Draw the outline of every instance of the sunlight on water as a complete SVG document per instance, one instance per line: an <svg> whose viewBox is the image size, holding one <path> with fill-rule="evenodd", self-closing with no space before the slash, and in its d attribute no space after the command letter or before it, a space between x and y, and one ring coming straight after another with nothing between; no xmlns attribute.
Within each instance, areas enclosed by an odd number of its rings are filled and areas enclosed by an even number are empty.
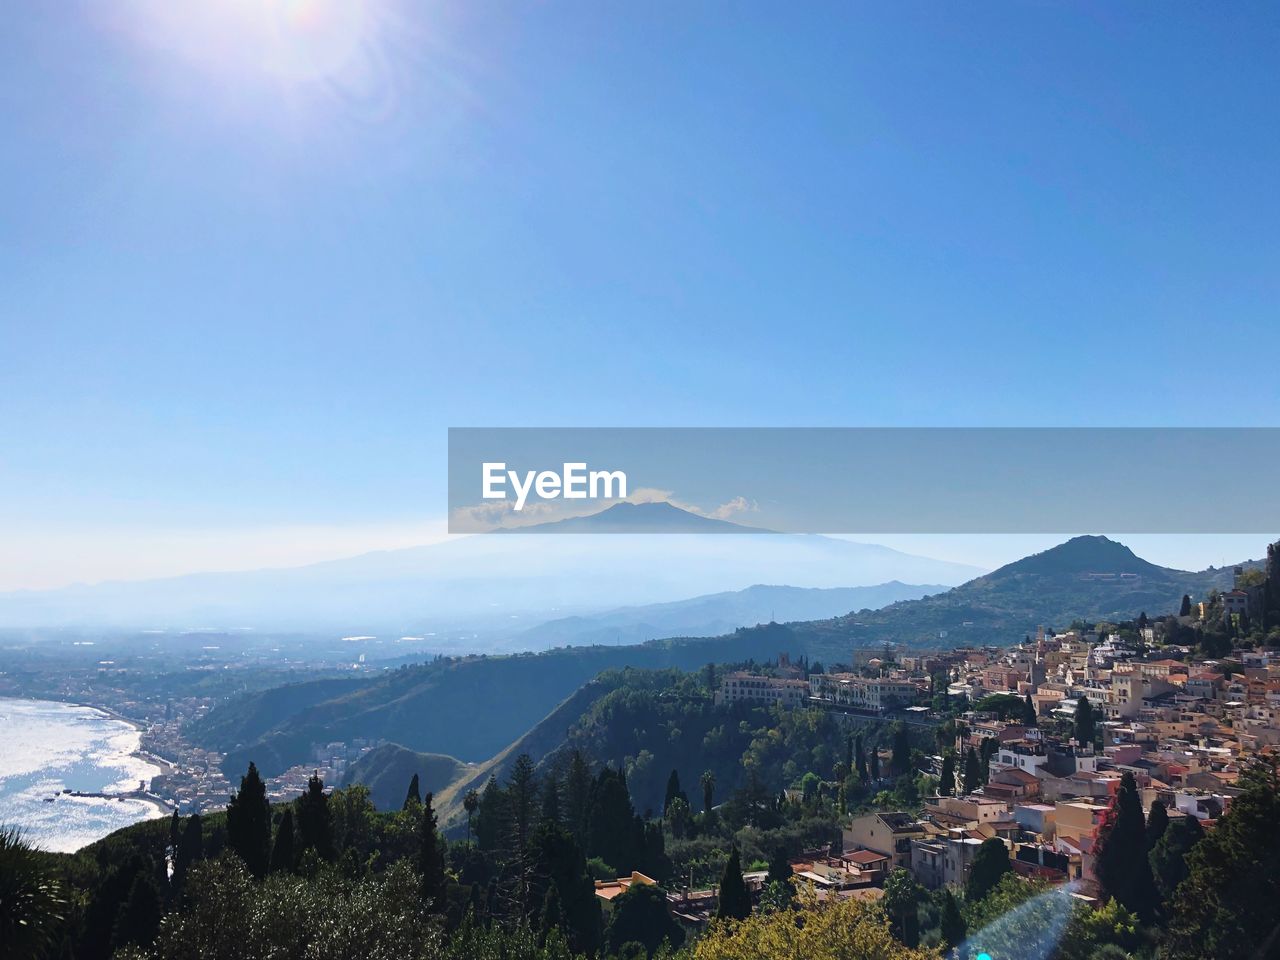
<svg viewBox="0 0 1280 960"><path fill-rule="evenodd" d="M159 772L158 767L131 754L139 747L139 732L128 724L88 707L45 701L0 699L0 825L18 827L31 842L50 851L72 851L125 826L164 814L155 804L140 800L66 796L62 790L112 793L133 790Z"/></svg>

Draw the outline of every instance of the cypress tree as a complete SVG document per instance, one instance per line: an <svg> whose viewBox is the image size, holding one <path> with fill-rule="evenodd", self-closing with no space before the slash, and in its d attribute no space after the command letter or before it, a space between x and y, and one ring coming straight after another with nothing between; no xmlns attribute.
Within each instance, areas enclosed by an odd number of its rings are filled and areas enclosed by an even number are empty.
<svg viewBox="0 0 1280 960"><path fill-rule="evenodd" d="M1082 747L1094 744L1095 730L1095 720L1092 705L1087 698L1082 694L1078 700L1075 716L1074 731L1076 743Z"/></svg>
<svg viewBox="0 0 1280 960"><path fill-rule="evenodd" d="M855 739L855 766L859 779L865 783L870 779L867 760L865 755L863 738L860 733Z"/></svg>
<svg viewBox="0 0 1280 960"><path fill-rule="evenodd" d="M910 773L910 743L909 734L905 725L899 723L893 733L891 763L893 775L901 776Z"/></svg>
<svg viewBox="0 0 1280 960"><path fill-rule="evenodd" d="M1190 596L1184 593L1179 610L1179 617L1188 617L1191 613L1191 606L1192 602Z"/></svg>
<svg viewBox="0 0 1280 960"><path fill-rule="evenodd" d="M682 795L678 773L676 769L671 770L666 786L663 808L664 817L672 800Z"/></svg>
<svg viewBox="0 0 1280 960"><path fill-rule="evenodd" d="M852 734L847 734L845 740L845 755L846 771L853 772L857 771L854 749L854 739Z"/></svg>
<svg viewBox="0 0 1280 960"><path fill-rule="evenodd" d="M314 772L308 783L308 789L296 802L298 831L302 852L312 848L320 858L326 861L332 861L334 857L331 816L328 806L328 798L324 791L324 783Z"/></svg>
<svg viewBox="0 0 1280 960"><path fill-rule="evenodd" d="M421 884L421 895L424 900L429 901L433 912L443 912L446 905L445 898L446 881L445 870L445 853L437 828L437 816L432 807L433 796L428 792L423 800L419 823L419 841L418 868Z"/></svg>
<svg viewBox="0 0 1280 960"><path fill-rule="evenodd" d="M247 772L242 778L238 792L230 798L226 812L227 834L229 848L239 856L254 877L260 878L266 875L269 865L271 838L271 816L264 785L254 763L250 762Z"/></svg>
<svg viewBox="0 0 1280 960"><path fill-rule="evenodd" d="M953 752L949 750L944 754L939 782L939 793L943 796L951 796L955 790L955 757Z"/></svg>
<svg viewBox="0 0 1280 960"><path fill-rule="evenodd" d="M1145 836L1148 854L1155 847L1169 826L1169 820L1165 804L1159 800L1153 800L1147 820Z"/></svg>
<svg viewBox="0 0 1280 960"><path fill-rule="evenodd" d="M966 753L963 777L963 790L966 795L975 791L981 784L981 776L979 760L975 748L971 745Z"/></svg>
<svg viewBox="0 0 1280 960"><path fill-rule="evenodd" d="M1036 727L1038 720L1036 709L1029 691L1025 697L1023 705L1023 725L1030 727Z"/></svg>
<svg viewBox="0 0 1280 960"><path fill-rule="evenodd" d="M752 906L751 899L742 875L739 851L736 842L732 847L720 884L717 912L717 918L722 919L743 920L750 916Z"/></svg>
<svg viewBox="0 0 1280 960"><path fill-rule="evenodd" d="M270 862L270 873L292 871L295 861L295 845L293 813L291 808L286 807L277 828L275 841Z"/></svg>
<svg viewBox="0 0 1280 960"><path fill-rule="evenodd" d="M872 780L878 782L881 778L880 757L878 749L873 748L870 753L869 771Z"/></svg>
<svg viewBox="0 0 1280 960"><path fill-rule="evenodd" d="M566 820L569 831L580 846L586 839L588 799L591 787L591 775L585 759L580 751L575 748L570 757L565 793Z"/></svg>
<svg viewBox="0 0 1280 960"><path fill-rule="evenodd" d="M1145 824L1135 778L1127 772L1122 776L1119 789L1099 830L1095 848L1095 871L1104 893L1118 902L1145 923L1151 923L1155 918L1158 897L1148 858Z"/></svg>
<svg viewBox="0 0 1280 960"><path fill-rule="evenodd" d="M713 808L714 792L716 781L714 773L709 769L703 772L700 779L700 784L703 791L704 813L711 815Z"/></svg>
<svg viewBox="0 0 1280 960"><path fill-rule="evenodd" d="M558 889L554 882L548 885L541 909L538 927L541 940L545 943L546 937L554 930L558 930L564 927L565 920Z"/></svg>
<svg viewBox="0 0 1280 960"><path fill-rule="evenodd" d="M540 818L541 822L557 824L561 823L560 802L560 785L555 776L553 775L547 777L543 784L542 808Z"/></svg>
<svg viewBox="0 0 1280 960"><path fill-rule="evenodd" d="M202 820L200 814L193 814L187 821L180 838L174 859L174 867L171 883L176 895L181 896L187 874L191 866L203 856Z"/></svg>
<svg viewBox="0 0 1280 960"><path fill-rule="evenodd" d="M415 772L411 779L402 809L407 810L413 805L421 803L421 799L419 775Z"/></svg>

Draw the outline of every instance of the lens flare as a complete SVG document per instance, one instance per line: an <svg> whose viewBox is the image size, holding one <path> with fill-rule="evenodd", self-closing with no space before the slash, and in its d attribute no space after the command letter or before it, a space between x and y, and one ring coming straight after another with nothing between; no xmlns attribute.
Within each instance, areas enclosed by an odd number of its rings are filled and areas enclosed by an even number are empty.
<svg viewBox="0 0 1280 960"><path fill-rule="evenodd" d="M1073 896L1079 884L1072 883L1051 889L1019 905L969 937L957 950L957 956L965 960L1048 960L1060 941L1077 901Z"/></svg>

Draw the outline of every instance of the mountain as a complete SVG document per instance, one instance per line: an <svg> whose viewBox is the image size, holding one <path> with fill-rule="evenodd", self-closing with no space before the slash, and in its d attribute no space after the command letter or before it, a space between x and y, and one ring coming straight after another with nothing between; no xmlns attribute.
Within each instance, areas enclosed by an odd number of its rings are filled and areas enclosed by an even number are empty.
<svg viewBox="0 0 1280 960"><path fill-rule="evenodd" d="M909 555L881 546L819 536L758 533L745 528L735 536L682 532L601 535L576 533L467 536L427 546L380 552L293 568L199 574L158 580L81 585L58 590L0 593L0 628L71 627L133 629L252 628L256 631L321 632L330 636L365 635L427 637L432 650L458 652L511 648L510 637L547 620L739 589L755 583L785 583L800 587L849 587L886 582L958 584L981 572L976 568ZM727 523L689 514L668 505L645 504L642 513L657 529L700 528ZM613 525L622 504L580 522Z"/></svg>
<svg viewBox="0 0 1280 960"><path fill-rule="evenodd" d="M712 594L673 602L620 608L599 614L562 618L544 623L513 636L512 643L516 649L535 650L553 646L602 644L634 644L661 637L711 637L730 633L740 627L769 622L787 622L830 618L848 611L880 607L902 600L914 599L947 590L946 586L905 584L893 581L875 586L839 588L804 588L788 586L754 585L743 590Z"/></svg>
<svg viewBox="0 0 1280 960"><path fill-rule="evenodd" d="M396 744L383 744L361 757L349 767L341 785L363 784L369 787L371 800L379 810L399 810L406 798L408 786L414 774L418 775L421 795L438 793L465 774L471 768L452 757L438 754L420 753Z"/></svg>
<svg viewBox="0 0 1280 960"><path fill-rule="evenodd" d="M1133 618L1144 611L1154 615L1176 612L1184 593L1200 599L1215 589L1230 589L1233 580L1230 567L1191 572L1161 567L1136 556L1128 547L1102 536L1082 536L1005 566L944 593L889 605L884 608L796 626L797 645L814 657L845 659L852 648L891 641L913 646L950 646L1015 642L1041 625L1063 628L1076 619L1117 621ZM1259 562L1250 560L1244 566L1257 566Z"/></svg>
<svg viewBox="0 0 1280 960"><path fill-rule="evenodd" d="M1175 612L1184 592L1196 598L1230 585L1230 569L1212 569L1196 573L1167 569L1141 560L1124 546L1102 537L1082 537L1016 562L947 592L824 620L758 625L713 638L672 638L631 646L574 647L533 654L449 659L393 671L360 681L319 681L245 695L218 707L188 731L195 743L227 754L226 769L241 770L253 759L268 776L306 759L313 743L364 737L390 740L416 751L441 753L480 763L497 754L600 672L621 667L695 669L705 664L772 658L783 651L829 662L847 662L854 649L891 641L922 647L1016 642L1042 624L1065 628L1074 618L1119 620Z"/></svg>
<svg viewBox="0 0 1280 960"><path fill-rule="evenodd" d="M597 513L507 529L499 532L526 533L603 533L614 534L637 533L705 533L756 534L773 532L759 528L692 513L665 502L632 503L623 501Z"/></svg>

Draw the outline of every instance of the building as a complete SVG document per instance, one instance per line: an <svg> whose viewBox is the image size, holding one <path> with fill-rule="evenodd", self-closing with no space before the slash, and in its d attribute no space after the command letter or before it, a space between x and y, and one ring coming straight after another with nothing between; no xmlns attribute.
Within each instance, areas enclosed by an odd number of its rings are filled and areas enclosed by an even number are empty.
<svg viewBox="0 0 1280 960"><path fill-rule="evenodd" d="M836 705L878 713L895 710L914 704L919 696L919 687L909 681L884 678L865 678L855 674L840 673L836 674L817 674L810 676L810 696Z"/></svg>
<svg viewBox="0 0 1280 960"><path fill-rule="evenodd" d="M928 831L926 825L905 812L877 812L854 818L843 831L844 851L869 850L889 858L891 866L911 869L911 840L924 838Z"/></svg>
<svg viewBox="0 0 1280 960"><path fill-rule="evenodd" d="M777 678L737 671L724 676L715 698L716 705L743 701L781 704L786 707L801 706L807 701L811 686L803 679Z"/></svg>

